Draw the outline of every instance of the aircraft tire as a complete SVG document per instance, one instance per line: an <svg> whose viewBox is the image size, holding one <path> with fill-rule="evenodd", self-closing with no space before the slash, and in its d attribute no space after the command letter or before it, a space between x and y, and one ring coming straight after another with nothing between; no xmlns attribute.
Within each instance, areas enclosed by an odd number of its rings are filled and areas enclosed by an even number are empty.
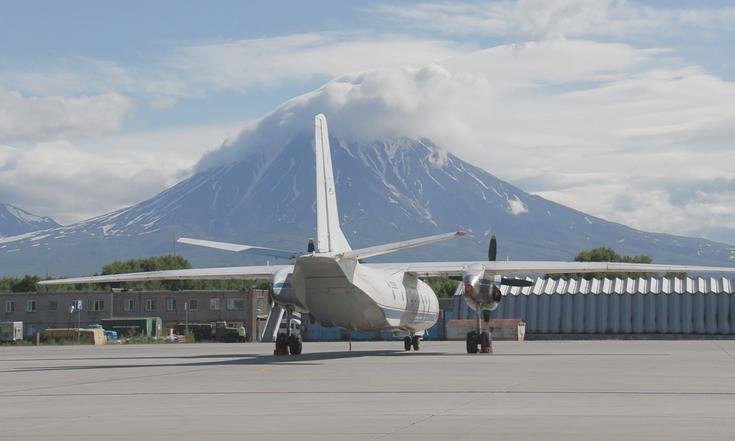
<svg viewBox="0 0 735 441"><path fill-rule="evenodd" d="M490 351L490 337L488 332L482 332L479 339L480 347L481 347L480 352L485 353L491 352Z"/></svg>
<svg viewBox="0 0 735 441"><path fill-rule="evenodd" d="M467 333L466 342L467 353L473 354L478 352L478 337L476 331L471 331Z"/></svg>
<svg viewBox="0 0 735 441"><path fill-rule="evenodd" d="M302 343L299 337L293 336L293 335L288 338L288 351L289 351L291 355L300 355L302 351Z"/></svg>
<svg viewBox="0 0 735 441"><path fill-rule="evenodd" d="M274 356L288 355L289 351L287 338L285 334L278 334L275 343Z"/></svg>
<svg viewBox="0 0 735 441"><path fill-rule="evenodd" d="M411 337L407 336L404 339L404 348L406 351L410 351L412 346L412 342Z"/></svg>
<svg viewBox="0 0 735 441"><path fill-rule="evenodd" d="M420 345L420 340L418 335L412 337L412 346L414 350L415 351L419 351Z"/></svg>

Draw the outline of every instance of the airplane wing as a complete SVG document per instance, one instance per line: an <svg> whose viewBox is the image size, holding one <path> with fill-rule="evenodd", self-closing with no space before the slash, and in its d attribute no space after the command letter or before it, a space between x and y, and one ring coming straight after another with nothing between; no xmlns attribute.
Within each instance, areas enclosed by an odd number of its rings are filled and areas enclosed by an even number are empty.
<svg viewBox="0 0 735 441"><path fill-rule="evenodd" d="M500 275L543 274L609 272L689 272L695 273L704 272L722 273L729 272L735 272L735 268L731 267L698 266L686 265L646 264L606 262L571 262L537 261L468 261L466 262L423 262L401 263L366 263L367 266L391 272L406 272L414 274L418 277L461 276L467 267L474 264L483 265L486 271Z"/></svg>
<svg viewBox="0 0 735 441"><path fill-rule="evenodd" d="M270 279L278 271L282 269L293 269L293 265L272 265L268 266L254 266L186 269L128 273L72 278L48 280L38 282L38 285L78 284L95 283L129 282L163 280L222 279Z"/></svg>

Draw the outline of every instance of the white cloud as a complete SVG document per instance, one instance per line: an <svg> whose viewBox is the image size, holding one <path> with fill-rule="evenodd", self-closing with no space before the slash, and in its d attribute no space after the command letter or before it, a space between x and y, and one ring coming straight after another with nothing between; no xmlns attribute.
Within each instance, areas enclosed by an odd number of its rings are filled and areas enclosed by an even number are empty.
<svg viewBox="0 0 735 441"><path fill-rule="evenodd" d="M34 95L70 95L96 93L113 90L138 98L155 108L170 108L178 98L202 98L214 93L225 91L247 91L254 88L277 87L286 82L302 82L316 78L329 78L345 73L375 68L406 65L421 65L455 56L475 47L444 40L385 35L377 37L355 32L351 33L306 33L266 38L221 40L204 43L176 46L156 60L142 60L142 66L123 66L112 61L89 59L67 59L57 60L54 67L44 70L24 70L0 72L0 82Z"/></svg>
<svg viewBox="0 0 735 441"><path fill-rule="evenodd" d="M643 32L668 32L674 27L691 26L706 28L726 27L735 24L735 7L656 8L625 0L520 0L514 1L472 2L431 2L401 6L382 6L375 8L376 12L387 18L414 28L454 35L511 35L524 40L543 40L552 38L590 36L619 36Z"/></svg>
<svg viewBox="0 0 735 441"><path fill-rule="evenodd" d="M262 39L236 40L197 45L181 48L166 64L172 71L181 73L205 89L224 90L241 90L256 86L270 86L289 81L301 81L318 77L328 78L348 72L391 66L410 65L421 65L453 56L463 51L458 44L437 40L424 40L401 37L382 36L378 38L359 35L348 35L329 33L309 33Z"/></svg>
<svg viewBox="0 0 735 441"><path fill-rule="evenodd" d="M238 123L180 128L106 136L74 143L64 140L34 143L23 148L0 146L0 201L12 203L32 212L53 217L61 223L71 223L137 203L169 187L190 174L192 166L205 150L221 145L229 134L237 132Z"/></svg>
<svg viewBox="0 0 735 441"><path fill-rule="evenodd" d="M7 143L20 140L24 142L53 139L68 136L84 136L97 135L120 128L123 117L130 111L132 104L130 99L118 93L108 93L92 96L70 97L58 96L28 97L16 92L10 92L0 86L0 142Z"/></svg>

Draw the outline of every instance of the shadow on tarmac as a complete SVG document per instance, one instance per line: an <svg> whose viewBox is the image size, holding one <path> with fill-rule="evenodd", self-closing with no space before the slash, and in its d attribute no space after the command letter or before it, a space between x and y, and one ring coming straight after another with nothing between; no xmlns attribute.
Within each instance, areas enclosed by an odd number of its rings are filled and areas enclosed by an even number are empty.
<svg viewBox="0 0 735 441"><path fill-rule="evenodd" d="M441 352L408 352L401 350L383 350L379 351L371 350L369 351L351 351L323 352L304 354L293 356L281 356L254 354L203 355L166 357L162 356L140 357L110 357L100 358L94 357L67 359L58 359L58 361L85 360L133 360L156 359L216 359L209 361L181 362L169 363L112 364L94 365L76 365L29 368L20 367L0 372L28 372L82 370L169 367L195 367L218 366L247 365L321 365L320 361L355 358L371 356L375 357L392 356L427 356L448 355ZM22 361L37 361L37 359Z"/></svg>
<svg viewBox="0 0 735 441"><path fill-rule="evenodd" d="M109 360L113 361L122 360L182 360L181 362L161 363L74 365L26 368L18 367L0 372L29 372L83 370L141 368L170 367L193 367L246 365L321 365L323 361L367 357L465 356L470 357L484 356L497 357L576 357L580 356L587 357L618 357L622 356L631 357L649 357L670 356L666 353L509 353L475 354L436 352L419 352L399 350L362 350L358 351L335 351L310 353L293 356L280 356L257 354L226 354L175 356L141 356L119 357L85 357L6 360L3 361L25 361L29 362L42 361L76 361L93 360L98 361ZM211 360L209 361L188 361L184 360Z"/></svg>

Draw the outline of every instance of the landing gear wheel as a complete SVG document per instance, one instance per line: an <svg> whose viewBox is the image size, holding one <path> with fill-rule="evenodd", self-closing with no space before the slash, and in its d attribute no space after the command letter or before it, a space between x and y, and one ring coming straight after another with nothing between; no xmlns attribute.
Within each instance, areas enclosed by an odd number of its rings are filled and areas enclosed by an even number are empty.
<svg viewBox="0 0 735 441"><path fill-rule="evenodd" d="M412 346L414 350L415 351L419 351L419 344L420 340L418 335L412 337Z"/></svg>
<svg viewBox="0 0 735 441"><path fill-rule="evenodd" d="M284 355L288 355L289 346L286 334L278 334L275 343L275 348L273 354L277 356Z"/></svg>
<svg viewBox="0 0 735 441"><path fill-rule="evenodd" d="M491 353L492 351L490 336L488 332L482 332L480 335L479 341L480 345L480 352L483 353Z"/></svg>
<svg viewBox="0 0 735 441"><path fill-rule="evenodd" d="M288 350L291 355L300 355L302 351L302 343L299 337L294 335L290 335L287 339L287 344Z"/></svg>
<svg viewBox="0 0 735 441"><path fill-rule="evenodd" d="M412 346L412 340L410 336L406 336L404 339L404 348L406 351L410 351Z"/></svg>
<svg viewBox="0 0 735 441"><path fill-rule="evenodd" d="M475 331L471 331L467 333L466 341L467 353L473 354L478 352L478 336Z"/></svg>

